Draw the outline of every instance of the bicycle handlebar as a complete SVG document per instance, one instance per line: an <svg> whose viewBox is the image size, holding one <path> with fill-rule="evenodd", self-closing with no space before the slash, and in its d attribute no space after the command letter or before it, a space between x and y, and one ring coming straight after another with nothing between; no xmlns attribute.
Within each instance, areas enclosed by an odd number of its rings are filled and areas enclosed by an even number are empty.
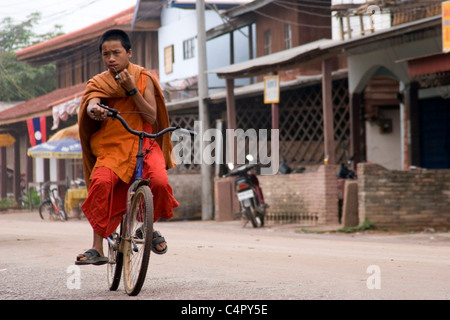
<svg viewBox="0 0 450 320"><path fill-rule="evenodd" d="M115 109L106 106L98 102L97 105L108 111L107 116L113 119L118 119L122 124L126 130L133 134L138 136L142 136L153 139L157 138L167 133L167 132L171 132L177 130L184 134L188 134L194 137L197 133L194 131L182 128L177 126L175 127L168 127L154 134L152 134L142 131L137 131L129 127L129 126L125 119L119 115L119 111Z"/></svg>

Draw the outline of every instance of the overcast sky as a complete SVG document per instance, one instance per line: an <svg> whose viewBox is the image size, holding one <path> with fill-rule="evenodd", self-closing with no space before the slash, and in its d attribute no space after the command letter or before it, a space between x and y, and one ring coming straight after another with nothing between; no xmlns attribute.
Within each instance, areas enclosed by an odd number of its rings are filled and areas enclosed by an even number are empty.
<svg viewBox="0 0 450 320"><path fill-rule="evenodd" d="M73 0L69 1L63 0L0 0L0 20L6 17L14 18L15 24L25 20L28 15L34 12L40 12L42 16L41 20L37 28L36 33L45 33L54 30L54 25L58 24L63 26L63 32L68 33L83 28L103 19L107 18L119 12L136 5L137 0Z"/></svg>

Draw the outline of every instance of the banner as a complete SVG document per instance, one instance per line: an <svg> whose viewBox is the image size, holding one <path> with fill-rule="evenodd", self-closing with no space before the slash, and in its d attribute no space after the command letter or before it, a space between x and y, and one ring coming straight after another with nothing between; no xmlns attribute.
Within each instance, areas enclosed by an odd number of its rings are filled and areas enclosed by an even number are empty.
<svg viewBox="0 0 450 320"><path fill-rule="evenodd" d="M450 1L447 1L442 3L442 34L443 52L449 52L450 50Z"/></svg>
<svg viewBox="0 0 450 320"><path fill-rule="evenodd" d="M33 118L31 119L27 119L28 135L29 133L30 144L32 147L39 144L46 142L46 119L45 115L40 117Z"/></svg>

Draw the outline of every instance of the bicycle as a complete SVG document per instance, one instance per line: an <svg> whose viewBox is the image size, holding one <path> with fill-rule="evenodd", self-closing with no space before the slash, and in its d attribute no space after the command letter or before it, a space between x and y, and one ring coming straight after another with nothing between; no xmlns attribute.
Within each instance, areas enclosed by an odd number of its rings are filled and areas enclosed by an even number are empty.
<svg viewBox="0 0 450 320"><path fill-rule="evenodd" d="M42 220L57 220L66 221L68 218L68 216L64 209L64 204L60 197L57 194L57 188L50 188L50 181L46 181L42 187L46 196L39 206L39 214Z"/></svg>
<svg viewBox="0 0 450 320"><path fill-rule="evenodd" d="M155 134L150 134L143 131L137 131L129 127L125 119L120 116L118 111L108 107L99 103L98 105L108 111L107 116L113 119L118 119L129 133L139 136L139 146L137 156L137 162L134 177L127 193L127 209L117 230L107 237L108 249L107 278L110 291L116 291L119 285L122 273L123 273L125 290L128 295L133 296L138 295L145 281L152 246L153 224L153 196L150 187L150 183L149 179L143 179L143 159L145 155L143 148L143 144L144 138L156 139L164 134L177 130L185 134L195 135L196 133L192 131L178 127L169 127Z"/></svg>

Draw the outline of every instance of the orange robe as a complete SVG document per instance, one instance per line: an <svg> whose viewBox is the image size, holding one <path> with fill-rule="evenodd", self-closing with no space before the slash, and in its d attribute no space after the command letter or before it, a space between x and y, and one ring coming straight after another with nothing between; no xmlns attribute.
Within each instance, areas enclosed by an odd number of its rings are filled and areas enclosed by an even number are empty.
<svg viewBox="0 0 450 320"><path fill-rule="evenodd" d="M102 103L118 110L132 128L139 131L156 132L169 126L169 121L163 95L158 83L148 71L141 67L130 63L127 70L136 80L137 88L142 95L145 90L148 77L154 82L157 107L157 120L153 126L143 121L142 117L134 112L138 110L131 97L127 97L124 90L114 79L110 72L106 71L89 80L79 111L79 123L80 137L83 153L83 167L86 183L88 187L88 196L82 207L83 211L97 234L106 237L117 228L126 207L126 193L134 173L138 148L138 137L128 133L119 121L110 119L100 122L91 119L86 113L88 102L93 98L100 98ZM152 150L144 157L144 178L150 178L152 191L154 195L154 221L161 217L169 219L173 216L173 208L178 206L167 178L166 168L171 168L176 166L171 157L172 145L169 133L157 139L157 143L152 143L149 138L144 140L144 148Z"/></svg>

